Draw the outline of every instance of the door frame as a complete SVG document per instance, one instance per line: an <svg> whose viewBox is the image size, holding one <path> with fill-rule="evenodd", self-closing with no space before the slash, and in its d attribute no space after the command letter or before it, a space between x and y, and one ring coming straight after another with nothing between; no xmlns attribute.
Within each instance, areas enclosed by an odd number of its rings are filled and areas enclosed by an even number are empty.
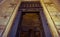
<svg viewBox="0 0 60 37"><path fill-rule="evenodd" d="M48 37L52 37L50 30L48 26L47 20L44 14L43 9L44 8L35 8L35 10L38 11L41 17L42 24L44 29L45 36ZM19 19L21 22L21 16L23 11L24 13L24 10L23 9L19 9L15 19L11 30L8 36L11 37L15 37L16 35L17 30L19 22ZM25 11L28 10L26 7ZM38 9L39 10L37 10L37 9Z"/></svg>

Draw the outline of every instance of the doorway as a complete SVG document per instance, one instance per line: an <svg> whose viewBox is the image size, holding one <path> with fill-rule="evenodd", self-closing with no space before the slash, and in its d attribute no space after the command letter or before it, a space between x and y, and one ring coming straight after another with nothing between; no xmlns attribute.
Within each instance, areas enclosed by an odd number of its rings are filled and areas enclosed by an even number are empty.
<svg viewBox="0 0 60 37"><path fill-rule="evenodd" d="M11 32L9 36L14 37L12 36L17 37L49 37L50 35L49 27L47 25L47 21L44 20L46 20L45 16L43 12L43 9L39 1L35 2L37 1L31 1L33 2L29 1L25 1L27 2L21 2L21 4L18 10L18 14L17 15L13 26ZM17 23L16 24L16 22L17 22ZM14 33L13 34L13 32L14 32Z"/></svg>
<svg viewBox="0 0 60 37"><path fill-rule="evenodd" d="M21 22L19 22L17 32L16 37L18 36L19 37L45 37L44 33L45 35L44 30L42 24L41 18L39 12L22 12ZM20 23L21 23L21 24L20 25Z"/></svg>

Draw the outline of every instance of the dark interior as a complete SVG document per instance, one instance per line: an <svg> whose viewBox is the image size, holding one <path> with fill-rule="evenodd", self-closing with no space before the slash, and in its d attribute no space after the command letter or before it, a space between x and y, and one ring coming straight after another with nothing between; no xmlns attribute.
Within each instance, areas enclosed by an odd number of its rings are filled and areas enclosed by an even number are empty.
<svg viewBox="0 0 60 37"><path fill-rule="evenodd" d="M45 15L44 14L43 7L41 5L40 1L28 1L24 2L21 2L21 3L18 10L17 14L15 20L14 18L13 26L12 26L10 31L8 37L52 37L50 30L50 28L48 26Z"/></svg>
<svg viewBox="0 0 60 37"><path fill-rule="evenodd" d="M17 31L16 37L45 37L44 32L44 30L42 24L41 18L39 14L39 12L22 12L21 22L20 20Z"/></svg>

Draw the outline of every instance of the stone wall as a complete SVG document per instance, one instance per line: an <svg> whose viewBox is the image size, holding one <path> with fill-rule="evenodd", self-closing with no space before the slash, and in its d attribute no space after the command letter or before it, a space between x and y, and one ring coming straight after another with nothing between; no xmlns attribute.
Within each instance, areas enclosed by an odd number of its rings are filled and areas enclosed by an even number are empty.
<svg viewBox="0 0 60 37"><path fill-rule="evenodd" d="M51 3L55 4L56 8L60 11L60 0L43 0L43 2L47 3L45 2L50 3Z"/></svg>
<svg viewBox="0 0 60 37"><path fill-rule="evenodd" d="M52 0L53 2L56 6L59 11L60 11L60 0Z"/></svg>

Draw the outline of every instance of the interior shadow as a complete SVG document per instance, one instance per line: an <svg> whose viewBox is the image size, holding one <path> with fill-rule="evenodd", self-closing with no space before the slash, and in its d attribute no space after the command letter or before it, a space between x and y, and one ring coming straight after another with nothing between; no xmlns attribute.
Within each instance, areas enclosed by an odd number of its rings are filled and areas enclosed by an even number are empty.
<svg viewBox="0 0 60 37"><path fill-rule="evenodd" d="M20 23L19 21L17 32L16 37L45 37L44 29L43 28L41 18L39 12L22 12L22 15Z"/></svg>

